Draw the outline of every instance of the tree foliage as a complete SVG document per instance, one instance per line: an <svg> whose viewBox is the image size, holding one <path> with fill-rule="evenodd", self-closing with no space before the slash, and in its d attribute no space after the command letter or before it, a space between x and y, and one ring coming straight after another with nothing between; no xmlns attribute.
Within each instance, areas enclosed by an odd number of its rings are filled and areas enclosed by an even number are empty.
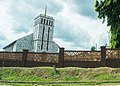
<svg viewBox="0 0 120 86"><path fill-rule="evenodd" d="M91 51L95 51L96 50L95 46L92 46L91 49Z"/></svg>
<svg viewBox="0 0 120 86"><path fill-rule="evenodd" d="M120 48L120 0L96 0L95 5L95 11L98 12L98 18L103 20L103 24L106 20L107 22L107 26L110 26L111 38L111 42L110 40L111 44L111 47L114 48Z"/></svg>

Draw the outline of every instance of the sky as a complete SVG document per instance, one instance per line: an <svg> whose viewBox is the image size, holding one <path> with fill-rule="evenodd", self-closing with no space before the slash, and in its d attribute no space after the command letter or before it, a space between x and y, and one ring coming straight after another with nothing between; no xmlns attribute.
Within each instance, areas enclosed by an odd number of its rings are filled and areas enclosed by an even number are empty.
<svg viewBox="0 0 120 86"><path fill-rule="evenodd" d="M97 48L106 44L108 45L109 43L109 27L107 27L106 22L103 24L102 25L102 20L100 20L97 18L97 14L94 9L94 0L0 0L0 50L2 50L2 48L15 40L25 36L34 32L34 18L38 16L40 14L44 14L44 10L46 5L47 5L47 15L50 16L54 17L55 21L54 35L54 39L53 39L60 47L64 47L65 49L84 50L91 50L89 49L93 46L97 46Z"/></svg>

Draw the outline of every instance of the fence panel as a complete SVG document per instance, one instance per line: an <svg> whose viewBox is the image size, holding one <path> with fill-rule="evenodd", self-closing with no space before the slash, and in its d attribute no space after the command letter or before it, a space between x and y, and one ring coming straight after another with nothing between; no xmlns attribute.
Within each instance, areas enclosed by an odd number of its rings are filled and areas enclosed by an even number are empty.
<svg viewBox="0 0 120 86"><path fill-rule="evenodd" d="M120 49L106 49L106 58L109 59L113 59L120 58Z"/></svg>
<svg viewBox="0 0 120 86"><path fill-rule="evenodd" d="M64 50L64 48L61 48L59 52L60 53L45 53L29 52L24 50L23 52L0 52L0 66L23 66L24 63L24 66L48 66L57 65L59 67L68 67L72 66L77 67L101 67L99 66L104 67L104 66L113 67L120 67L120 49L109 49L103 46L102 48L101 46L101 51L80 51L68 50ZM4 65L3 63L4 61Z"/></svg>
<svg viewBox="0 0 120 86"><path fill-rule="evenodd" d="M99 51L70 51L66 50L64 53L64 60L67 61L100 61L101 57L101 52Z"/></svg>
<svg viewBox="0 0 120 86"><path fill-rule="evenodd" d="M4 60L8 61L6 60L11 61L22 61L22 57L23 53L21 52L0 52L0 60Z"/></svg>
<svg viewBox="0 0 120 86"><path fill-rule="evenodd" d="M58 53L37 53L33 52L35 53L29 52L28 51L27 57L27 61L41 62L45 62L54 63L58 63L59 55Z"/></svg>

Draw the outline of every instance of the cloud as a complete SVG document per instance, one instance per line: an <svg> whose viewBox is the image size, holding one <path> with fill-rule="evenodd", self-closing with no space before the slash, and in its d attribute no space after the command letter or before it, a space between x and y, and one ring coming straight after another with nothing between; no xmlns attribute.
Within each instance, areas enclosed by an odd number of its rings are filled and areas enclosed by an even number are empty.
<svg viewBox="0 0 120 86"><path fill-rule="evenodd" d="M10 0L12 1L9 1L9 11L10 9L9 14L13 17L14 23L15 24L16 24L14 28L15 32L19 33L17 32L20 31L21 33L20 28L20 26L22 31L23 30L23 32L28 32L29 29L31 32L34 30L34 18L38 16L39 14L44 13L44 9L47 4L48 9L47 7L48 10L47 11L48 16L50 14L55 14L60 11L62 10L62 6L57 2L57 0L54 1L50 0L30 0L32 1L27 0L23 1L25 0L17 0L17 2L14 1L14 0ZM26 30L23 29L22 29L24 26ZM18 31L16 31L17 29ZM14 7L16 8L13 8Z"/></svg>
<svg viewBox="0 0 120 86"><path fill-rule="evenodd" d="M61 39L65 42L69 42L70 43L71 41L71 45L75 47L87 48L90 46L87 45L85 46L83 45L87 43L90 42L90 38L89 34L82 29L80 28L75 28L79 30L77 31L76 31L72 24L68 24L64 22L63 24L61 20L61 22L59 21L60 22L56 24L56 29L58 30L55 30L55 38L57 38Z"/></svg>
<svg viewBox="0 0 120 86"><path fill-rule="evenodd" d="M16 0L18 1L12 0L5 0L1 3L0 4L0 20L3 20L1 21L0 22L0 32L3 33L6 38L4 41L5 42L0 43L3 47L4 46L19 38L29 34L30 33L32 33L34 29L34 18L38 16L39 14L44 13L44 9L47 4L48 9L46 14L55 18L54 40L57 41L55 42L66 48L79 49L90 49L90 46L92 46L93 41L98 43L100 38L101 34L106 32L107 31L106 28L107 28L105 24L103 25L100 23L102 22L96 19L96 14L94 11L94 0ZM104 38L105 37L101 38L104 39Z"/></svg>
<svg viewBox="0 0 120 86"><path fill-rule="evenodd" d="M5 35L4 34L0 32L0 42L2 40L6 40L7 39Z"/></svg>
<svg viewBox="0 0 120 86"><path fill-rule="evenodd" d="M2 47L3 48L1 43L0 46L0 51L2 51Z"/></svg>
<svg viewBox="0 0 120 86"><path fill-rule="evenodd" d="M33 17L33 18L37 16L39 15L37 14L43 14L44 12L45 6L47 6L47 13L50 14L48 13L53 14L55 14L62 10L64 8L61 6L62 5L58 3L58 0L53 0L55 1L51 0L29 0L31 1L27 0L17 0L17 2L16 2L13 0L11 0L10 3L11 14L14 15L14 16L19 18L20 16L22 18L23 16L23 20L26 16L26 18L30 18ZM16 8L13 9L14 5Z"/></svg>
<svg viewBox="0 0 120 86"><path fill-rule="evenodd" d="M14 22L14 26L15 25L13 29L16 30L16 29L20 29L20 26L22 30L23 27L28 30L28 28L31 32L32 31L34 30L30 28L34 26L34 16L35 12L33 6L32 6L28 4L24 1L23 0L19 0L16 2L13 0L11 0L9 3L9 11L10 9L9 13L13 18ZM25 32L27 32L26 29ZM16 8L13 8L14 7Z"/></svg>
<svg viewBox="0 0 120 86"><path fill-rule="evenodd" d="M41 9L43 14L45 7L46 6L47 6L47 10L48 8L47 12L52 14L56 14L63 9L62 5L60 4L58 0L53 0L55 1L51 0L34 0L28 1L30 0L26 0L24 1L30 5L32 5L36 10L37 8L37 11L41 13Z"/></svg>
<svg viewBox="0 0 120 86"><path fill-rule="evenodd" d="M101 33L101 36L99 42L100 45L104 45L105 47L105 45L109 46L110 44L110 33L108 32L106 33Z"/></svg>
<svg viewBox="0 0 120 86"><path fill-rule="evenodd" d="M87 47L87 49L90 48L90 43L91 39L90 41L91 38L87 31L88 30L86 30L82 27L81 27L80 23L82 22L80 21L81 19L84 20L86 19L82 18L82 16L77 13L74 12L70 6L69 8L69 5L65 3L63 3L64 9L55 16L56 21L55 26L55 38L63 39L61 40L65 42L66 43L70 43L68 44L72 46L73 47L79 48L78 47L81 49L82 48L86 49ZM83 22L82 23L83 25Z"/></svg>
<svg viewBox="0 0 120 86"><path fill-rule="evenodd" d="M73 0L73 2L77 5L77 9L76 7L78 13L83 14L81 15L87 16L91 18L96 19L97 14L94 9L94 0Z"/></svg>
<svg viewBox="0 0 120 86"><path fill-rule="evenodd" d="M72 48L73 46L77 48L78 46L81 50L81 48L86 49L91 49L89 48L97 43L99 43L100 38L102 33L107 33L108 29L108 26L107 28L106 23L104 24L102 24L100 20L91 18L92 17L87 17L84 15L77 12L73 9L77 7L73 4L69 4L74 1L71 0L71 2L62 2L64 9L55 16L56 21L55 30L55 37L61 39L66 43L66 42L68 43L69 42ZM101 45L103 44L99 44L99 46ZM106 37L102 38L105 39L105 38Z"/></svg>
<svg viewBox="0 0 120 86"><path fill-rule="evenodd" d="M24 26L20 25L22 26L18 26L14 27L14 33L17 33L15 34L20 33L18 34L23 33L28 33L29 31L29 29Z"/></svg>

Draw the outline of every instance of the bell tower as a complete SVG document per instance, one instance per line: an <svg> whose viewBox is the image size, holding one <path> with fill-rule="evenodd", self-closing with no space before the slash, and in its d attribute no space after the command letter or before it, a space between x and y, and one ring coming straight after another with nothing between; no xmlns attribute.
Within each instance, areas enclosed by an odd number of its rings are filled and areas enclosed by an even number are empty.
<svg viewBox="0 0 120 86"><path fill-rule="evenodd" d="M54 25L54 21L53 17L47 16L46 14L47 10L47 6L45 9L45 13L43 14L41 14L33 20L35 21L34 24L34 51L37 52L45 52L49 51L50 47L50 45L53 41L53 35Z"/></svg>

